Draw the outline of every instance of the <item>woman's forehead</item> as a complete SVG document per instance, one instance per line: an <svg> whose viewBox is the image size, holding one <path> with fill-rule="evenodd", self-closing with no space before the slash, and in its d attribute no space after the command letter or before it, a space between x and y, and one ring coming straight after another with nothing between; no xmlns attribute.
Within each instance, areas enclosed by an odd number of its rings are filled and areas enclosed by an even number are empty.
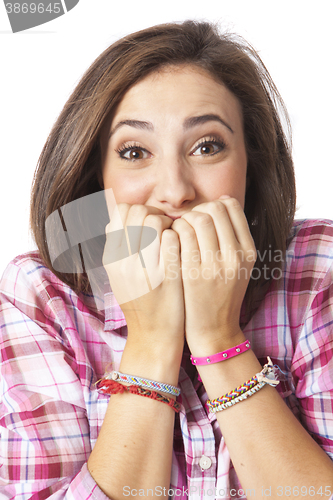
<svg viewBox="0 0 333 500"><path fill-rule="evenodd" d="M230 121L242 122L241 104L235 95L223 84L206 71L193 65L183 65L181 66L170 66L164 67L150 74L131 87L125 94L118 106L114 116L113 125L117 119L150 119L157 118L163 115L173 115L175 119L183 120L188 116L218 112Z"/></svg>

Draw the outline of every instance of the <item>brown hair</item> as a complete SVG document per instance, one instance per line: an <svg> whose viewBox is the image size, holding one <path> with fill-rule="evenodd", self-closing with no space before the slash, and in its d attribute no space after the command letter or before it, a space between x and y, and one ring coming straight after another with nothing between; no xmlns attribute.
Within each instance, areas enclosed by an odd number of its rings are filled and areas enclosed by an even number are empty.
<svg viewBox="0 0 333 500"><path fill-rule="evenodd" d="M282 99L267 70L256 51L240 37L228 34L220 34L216 26L206 22L186 21L155 26L124 37L105 50L95 61L84 75L65 105L50 134L40 156L34 179L31 202L31 227L42 258L50 269L77 292L88 290L87 281L81 273L65 274L53 270L46 241L45 222L50 214L71 201L101 190L99 183L102 153L100 144L103 128L109 121L116 106L129 88L150 73L166 65L188 64L195 65L207 71L225 85L239 100L242 106L245 140L248 159L248 170L249 186L246 193L245 212L257 250L261 257L256 264L260 279L251 279L247 291L246 300L249 305L256 302L271 270L283 264L271 261L270 255L277 250L284 254L295 211L295 181L290 147L281 123L282 117L290 134L289 119ZM262 273L265 265L267 273Z"/></svg>

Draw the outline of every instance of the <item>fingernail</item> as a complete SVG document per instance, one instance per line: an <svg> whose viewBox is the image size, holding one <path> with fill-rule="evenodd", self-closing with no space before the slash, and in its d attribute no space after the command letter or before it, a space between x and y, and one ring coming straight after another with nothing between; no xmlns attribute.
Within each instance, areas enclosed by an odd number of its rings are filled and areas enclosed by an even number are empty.
<svg viewBox="0 0 333 500"><path fill-rule="evenodd" d="M218 198L220 199L227 199L231 197L228 195L223 195Z"/></svg>

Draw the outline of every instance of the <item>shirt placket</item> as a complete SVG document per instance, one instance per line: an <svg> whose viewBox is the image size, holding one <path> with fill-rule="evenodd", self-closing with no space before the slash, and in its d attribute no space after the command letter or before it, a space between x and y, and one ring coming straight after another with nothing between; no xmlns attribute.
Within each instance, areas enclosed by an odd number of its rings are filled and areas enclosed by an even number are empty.
<svg viewBox="0 0 333 500"><path fill-rule="evenodd" d="M210 499L215 499L216 474L217 464L215 450L215 438L212 426L210 421L196 392L190 379L183 368L181 368L179 381L182 393L182 407L180 413L180 423L183 436L185 456L186 460L187 486L189 500Z"/></svg>

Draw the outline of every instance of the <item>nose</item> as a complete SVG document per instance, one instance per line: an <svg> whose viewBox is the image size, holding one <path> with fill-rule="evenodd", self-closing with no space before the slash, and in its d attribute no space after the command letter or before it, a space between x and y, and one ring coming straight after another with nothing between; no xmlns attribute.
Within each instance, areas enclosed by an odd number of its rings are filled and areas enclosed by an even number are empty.
<svg viewBox="0 0 333 500"><path fill-rule="evenodd" d="M193 176L193 173L182 157L169 157L159 161L158 170L156 179L155 190L154 188L156 200L163 205L165 211L175 209L183 209L195 199L196 195L196 188Z"/></svg>

